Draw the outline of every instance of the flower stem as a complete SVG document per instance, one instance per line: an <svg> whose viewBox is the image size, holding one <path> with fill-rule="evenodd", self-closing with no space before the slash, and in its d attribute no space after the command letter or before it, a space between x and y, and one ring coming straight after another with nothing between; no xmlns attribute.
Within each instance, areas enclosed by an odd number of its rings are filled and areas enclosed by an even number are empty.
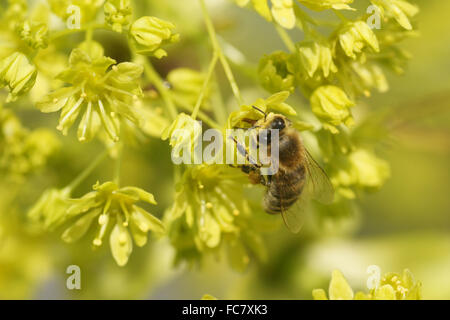
<svg viewBox="0 0 450 320"><path fill-rule="evenodd" d="M347 22L348 20L339 10L333 9L332 9L335 15L343 22Z"/></svg>
<svg viewBox="0 0 450 320"><path fill-rule="evenodd" d="M176 107L170 95L169 89L164 85L163 81L160 76L156 71L151 63L148 59L144 58L140 60L143 61L145 74L150 82L155 86L161 95L168 109L171 118L174 120L176 119L178 112Z"/></svg>
<svg viewBox="0 0 450 320"><path fill-rule="evenodd" d="M218 55L217 52L214 52L213 57L208 68L207 74L203 84L202 89L199 95L193 110L191 117L195 120L199 111L201 103L203 102L203 99L209 83L216 65L218 59Z"/></svg>
<svg viewBox="0 0 450 320"><path fill-rule="evenodd" d="M199 119L203 121L212 128L221 129L221 126L214 120L205 113L203 111L199 110L197 116ZM193 106L188 103L182 100L178 100L180 101L177 101L177 105L182 108L186 110L192 112L193 110Z"/></svg>
<svg viewBox="0 0 450 320"><path fill-rule="evenodd" d="M93 170L108 156L109 150L110 149L105 149L102 153L98 155L90 165L85 168L73 181L64 188L65 189L70 193L93 172Z"/></svg>
<svg viewBox="0 0 450 320"><path fill-rule="evenodd" d="M233 93L239 105L243 105L243 102L240 91L234 77L228 62L226 58L223 53L222 49L219 44L217 38L213 24L207 10L204 0L199 0L202 9L202 13L204 18L207 30L212 43L213 49L217 54L224 70L231 87Z"/></svg>
<svg viewBox="0 0 450 320"><path fill-rule="evenodd" d="M288 34L285 29L280 26L276 24L275 23L275 28L281 39L287 48L290 52L295 52L296 50L295 44Z"/></svg>
<svg viewBox="0 0 450 320"><path fill-rule="evenodd" d="M85 36L85 40L90 43L92 41L93 37L93 27L89 27L86 29Z"/></svg>

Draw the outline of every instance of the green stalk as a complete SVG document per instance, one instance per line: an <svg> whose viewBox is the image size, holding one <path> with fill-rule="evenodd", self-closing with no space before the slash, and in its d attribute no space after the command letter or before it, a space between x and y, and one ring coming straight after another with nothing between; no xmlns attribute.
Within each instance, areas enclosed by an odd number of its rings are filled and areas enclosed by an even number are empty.
<svg viewBox="0 0 450 320"><path fill-rule="evenodd" d="M242 97L239 89L227 60L223 53L222 49L219 44L217 38L213 24L207 10L204 0L199 0L201 5L202 11L208 33L211 40L212 44L214 50L217 54L224 70L227 78L229 82L233 93L239 105L242 105L243 103Z"/></svg>
<svg viewBox="0 0 450 320"><path fill-rule="evenodd" d="M152 65L149 60L144 58L143 60L145 74L150 82L154 85L161 95L168 109L171 118L174 120L176 119L178 112L176 107L170 95L169 89L163 84L163 81Z"/></svg>
<svg viewBox="0 0 450 320"><path fill-rule="evenodd" d="M102 153L98 155L90 165L85 168L78 176L76 176L74 180L63 189L67 190L69 194L70 193L91 174L98 165L108 156L109 150L110 149L105 149Z"/></svg>
<svg viewBox="0 0 450 320"><path fill-rule="evenodd" d="M218 55L217 52L214 52L213 57L208 68L207 74L200 93L197 100L192 113L191 117L195 120L199 111L201 103L203 102L203 99L209 83L216 65L218 59Z"/></svg>
<svg viewBox="0 0 450 320"><path fill-rule="evenodd" d="M296 47L295 44L288 34L285 29L275 23L274 22L275 28L281 39L289 51L293 53L294 52L296 51Z"/></svg>

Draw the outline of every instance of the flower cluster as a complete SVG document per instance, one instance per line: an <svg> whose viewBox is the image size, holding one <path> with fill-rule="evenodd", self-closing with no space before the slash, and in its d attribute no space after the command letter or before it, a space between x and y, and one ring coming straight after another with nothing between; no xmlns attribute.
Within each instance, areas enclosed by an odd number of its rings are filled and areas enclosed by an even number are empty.
<svg viewBox="0 0 450 320"><path fill-rule="evenodd" d="M120 123L122 119L127 119L139 125L140 117L132 107L132 102L140 96L142 92L137 80L143 71L143 67L135 63L125 62L117 64L115 60L104 56L103 48L98 42L84 42L72 51L69 60L69 68L59 74L58 78L71 86L63 87L47 95L37 105L42 112L55 112L61 110L60 120L57 129L67 134L68 130L81 114L82 118L79 123L77 134L79 141L87 141L94 138L101 124L111 140L118 141L120 132Z"/></svg>
<svg viewBox="0 0 450 320"><path fill-rule="evenodd" d="M377 287L373 289L371 289L369 293L359 292L355 294L350 286L340 271L337 270L333 271L328 291L328 296L330 300L421 300L421 283L415 281L412 273L407 269L405 269L402 274L392 273L387 273L381 280ZM315 289L312 293L314 300L327 300L327 293L322 289Z"/></svg>
<svg viewBox="0 0 450 320"><path fill-rule="evenodd" d="M148 232L167 236L176 253L176 262L188 261L194 263L209 255L218 256L225 254L233 268L242 271L248 266L253 255L265 260L266 254L262 233L280 226L282 218L264 213L257 199L262 197L263 188L249 188L247 176L239 170L220 164L183 165L174 169L174 199L165 199L164 224L144 208L157 204L153 195L137 187L119 185L123 147L145 135L168 141L172 149L194 150L203 125L219 129L248 128L268 112L281 113L290 117L294 128L305 132L304 143L320 161L337 191L336 202L324 210L340 212L348 211L360 191L372 191L381 187L390 174L388 163L378 157L374 139L362 130L368 124L352 114L358 107L359 99L370 95L372 90L383 92L388 89L385 68L400 74L405 68L408 54L397 46L399 42L414 35L414 17L419 9L404 0L373 0L384 18L382 30L372 30L365 21L366 17L351 7L353 0L235 0L239 6L251 5L257 13L275 25L290 52L277 51L261 56L256 73L260 85L272 95L249 102L247 92L242 95L228 60L237 50L216 35L204 1L200 1L206 27L214 52L206 72L196 70L185 57L162 66L152 62L168 55L167 46L180 40L174 23L157 17L136 15L143 4L129 0L49 0L28 10L26 0L10 0L8 8L0 14L0 88L7 88L8 96L3 99L14 107L0 110L0 173L23 175L45 164L47 157L60 145L54 135L45 129L28 130L21 125L13 110L18 105L44 119L50 119L44 113L60 113L57 128L64 136L75 125L79 142L87 142L97 137L109 147L104 154L111 154L116 166L114 182L96 183L91 191L78 198L73 198L73 190L93 174L98 162L88 166L66 187L55 187L62 181L47 179L53 185L36 195L37 201L29 205L28 218L47 232L63 229L62 240L73 243L93 231L93 247L100 247L107 236L114 261L121 267L128 263L134 245L141 247L147 243ZM419 286L406 271L403 275L387 274L377 290L366 295L358 293L357 298L419 297ZM329 298L354 298L353 294L340 273L334 273ZM308 14L309 10L334 12L340 21L325 26ZM219 81L228 80L237 104L232 112L221 95L224 91ZM73 6L81 11L80 29L61 28L73 15L68 9ZM124 55L109 47L99 29L126 46ZM310 106L303 111L295 102L294 91L302 94ZM304 34L300 41L293 41L285 29L300 28ZM216 66L220 63L225 73L215 77ZM160 155L153 146L141 151ZM314 297L326 297L324 292L315 290ZM170 159L161 157L163 161L172 169ZM79 148L88 147L74 140ZM62 20L54 23L54 14ZM252 198L249 192L260 193Z"/></svg>
<svg viewBox="0 0 450 320"><path fill-rule="evenodd" d="M171 241L176 250L176 261L180 262L184 260L195 262L204 254L213 254L219 257L224 250L232 267L238 270L244 270L250 261L250 251L262 259L267 255L259 233L266 229L270 229L277 225L269 215L251 209L248 202L242 196L245 178L243 174L237 175L234 170L218 165L199 165L187 169L177 187L174 204L165 214L164 219L168 226L168 234Z"/></svg>
<svg viewBox="0 0 450 320"><path fill-rule="evenodd" d="M97 221L96 234L92 244L97 247L101 246L105 233L110 232L109 241L113 257L119 266L123 266L127 263L132 250L132 236L135 244L140 247L144 246L147 241L147 232L152 231L158 234L164 234L164 227L158 219L141 207L135 204L140 200L156 206L156 202L153 195L137 187L125 187L119 188L115 182L106 182L102 184L97 182L93 187L93 191L77 199L64 199L65 191L50 190L35 207L30 213L32 218L42 213L46 215L47 226L60 225L68 221L72 221L71 225L62 233L62 239L70 243L76 241L85 235L93 223Z"/></svg>
<svg viewBox="0 0 450 320"><path fill-rule="evenodd" d="M403 73L410 55L398 46L400 42L415 35L413 18L418 12L418 8L404 0L378 0L371 1L379 10L382 26L374 29L369 26L368 16L352 8L350 0L336 1L292 1L272 1L272 6L270 10L261 9L267 5L267 1L252 1L253 7L261 16L270 21L274 21L281 27L278 31L290 52L276 51L262 57L258 67L258 78L263 88L272 93L283 91L293 92L298 89L309 102L310 108L316 119L308 117L308 111L296 112L307 117L310 126L299 126L312 131L313 137L305 142L316 140L319 148L313 151L321 155L325 163L324 167L337 191L334 205L318 210L334 217L337 212L349 214L355 210L351 200L356 198L359 191L371 191L379 189L390 175L389 164L378 157L376 145L380 140L379 132L384 123L370 124L371 120L361 116L362 121L355 121L352 111L357 108L361 98L370 96L373 89L384 93L389 87L385 74L386 69L399 74ZM322 27L321 22L304 10L302 5L313 11L334 10L338 21ZM301 29L305 35L303 40L296 42L281 28L290 29L296 26ZM242 7L250 1L236 1ZM365 130L368 126L374 130Z"/></svg>
<svg viewBox="0 0 450 320"><path fill-rule="evenodd" d="M113 30L120 33L122 32L123 27L125 27L129 24L132 12L131 7L130 0L109 0L105 2L104 6L105 20L108 25L110 25Z"/></svg>
<svg viewBox="0 0 450 320"><path fill-rule="evenodd" d="M292 45L290 53L277 51L262 58L258 69L260 81L264 88L271 92L286 90L293 91L297 86L310 102L312 111L322 123L324 128L335 134L339 132L341 125L351 126L353 122L350 107L354 106L360 96L368 96L373 88L383 93L389 88L384 74L383 67L401 71L408 54L398 48L398 42L414 34L410 31L412 27L408 19L417 13L417 8L406 1L385 0L387 1L372 1L381 7L384 16L383 27L380 31L371 29L363 16L357 17L353 20L342 18L342 22L327 36L320 34L317 28L318 23L297 5L293 6L291 1L279 1L284 5L277 7L273 1L272 14L281 27L292 28L291 16L296 17L305 33L305 39ZM348 5L353 1L298 1L314 11L351 9ZM391 16L404 28L394 28ZM282 12L283 20L275 15L274 10ZM398 41L392 41L393 33Z"/></svg>
<svg viewBox="0 0 450 320"><path fill-rule="evenodd" d="M25 55L19 52L15 52L0 62L0 87L4 87L7 86L10 92L7 101L14 101L18 95L28 92L34 84L36 79L37 74L36 67L30 63Z"/></svg>
<svg viewBox="0 0 450 320"><path fill-rule="evenodd" d="M37 69L32 57L35 57L39 49L47 48L48 38L48 8L44 5L37 5L29 15L27 13L27 5L26 1L18 0L14 0L2 14L0 22L0 36L2 40L0 44L0 88L7 87L9 91L7 102L16 100L18 96L25 94L34 86L37 75Z"/></svg>
<svg viewBox="0 0 450 320"><path fill-rule="evenodd" d="M59 141L51 131L42 128L31 131L23 126L19 120L10 110L4 109L0 108L0 173L10 175L16 177L20 177L44 165L48 157L58 149L60 145Z"/></svg>
<svg viewBox="0 0 450 320"><path fill-rule="evenodd" d="M264 117L264 114L261 112L272 111L282 113L288 116L294 116L297 114L294 108L285 102L289 96L289 91L282 91L274 94L265 99L260 98L255 101L250 105L242 105L239 110L230 113L227 123L227 128L244 128L252 126L247 122L243 119L258 120ZM259 110L255 109L256 106Z"/></svg>

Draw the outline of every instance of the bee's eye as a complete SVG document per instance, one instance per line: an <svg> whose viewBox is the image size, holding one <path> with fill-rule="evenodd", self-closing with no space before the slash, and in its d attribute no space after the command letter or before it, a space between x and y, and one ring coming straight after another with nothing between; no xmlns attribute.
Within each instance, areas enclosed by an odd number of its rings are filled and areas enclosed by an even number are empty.
<svg viewBox="0 0 450 320"><path fill-rule="evenodd" d="M271 122L270 126L272 129L276 129L281 130L285 128L285 123L283 119L279 117L277 117Z"/></svg>

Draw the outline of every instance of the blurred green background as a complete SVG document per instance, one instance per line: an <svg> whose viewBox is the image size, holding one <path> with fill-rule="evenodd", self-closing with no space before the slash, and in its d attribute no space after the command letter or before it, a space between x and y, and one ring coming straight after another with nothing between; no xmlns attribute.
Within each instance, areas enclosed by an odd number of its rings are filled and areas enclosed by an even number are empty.
<svg viewBox="0 0 450 320"><path fill-rule="evenodd" d="M66 245L60 241L57 234L37 235L25 231L20 213L9 212L8 230L16 235L0 248L0 298L78 299L97 298L197 299L207 293L222 299L310 299L312 288L327 288L332 269L340 269L353 288L364 290L367 277L366 268L370 265L377 265L385 272L410 269L423 286L423 298L428 299L450 299L450 32L450 1L416 0L421 9L419 16L420 37L408 41L404 46L414 55L404 76L389 75L390 90L384 94L375 94L364 102L374 109L390 108L394 119L389 138L380 155L391 163L391 177L380 191L360 198L355 215L341 220L319 231L311 226L298 235L290 235L284 227L266 237L269 256L266 262L253 262L245 273L233 272L224 261L209 260L199 269L188 269L182 266L172 267L173 251L166 240L152 241L145 247L135 250L127 266L122 268L115 265L107 248L92 252L88 239L74 245ZM238 83L242 85L245 100L265 94L246 72L255 67L261 55L284 47L272 26L252 11L238 8L229 1L208 1L218 33L226 42L245 54L247 67L235 66ZM142 4L146 11L175 22L183 41L169 50L169 57L158 62L158 71L164 75L172 68L181 66L205 69L209 58L210 48L197 3L171 0L171 5ZM161 217L164 208L170 204L173 195L169 149L166 143L153 139L138 150L131 148L125 153L123 183L136 185L154 192L159 203L157 213ZM79 145L73 135L63 138L64 151L54 157L46 171L30 178L29 185L34 186L21 195L19 207L32 204L39 196L45 186L63 186L93 158L99 146L95 144ZM42 125L53 127L56 119L24 106L19 113L26 125L33 128ZM108 33L96 33L96 38L106 44L107 54L119 60L128 58L121 50L121 41ZM66 267L71 264L80 265L82 272L82 291L66 290ZM81 189L87 189L98 179L107 179L112 168L104 165ZM4 199L13 191L0 182L0 193ZM228 87L223 84L224 97L229 96ZM297 42L301 34L296 32L293 37ZM12 210L0 204L0 210Z"/></svg>

